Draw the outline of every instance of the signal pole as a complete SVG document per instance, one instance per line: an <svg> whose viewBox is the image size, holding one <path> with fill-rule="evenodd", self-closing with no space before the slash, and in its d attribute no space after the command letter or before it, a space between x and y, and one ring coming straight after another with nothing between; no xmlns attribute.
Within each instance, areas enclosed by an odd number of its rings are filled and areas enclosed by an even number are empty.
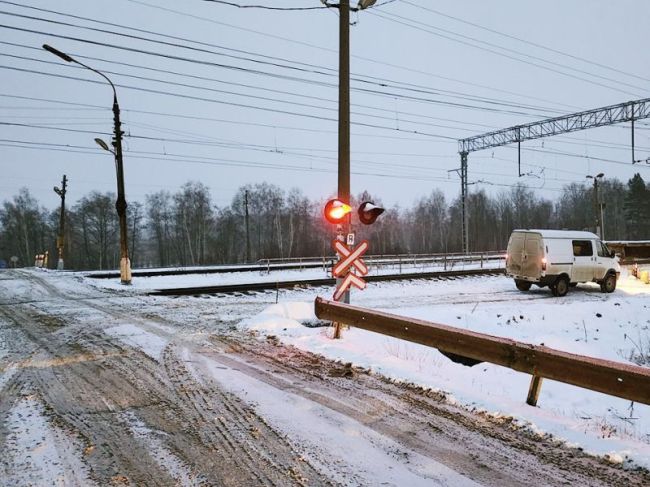
<svg viewBox="0 0 650 487"><path fill-rule="evenodd" d="M61 188L55 187L53 188L55 193L59 195L61 199L59 231L56 244L58 251L58 255L57 270L64 270L64 245L65 241L64 237L65 219L65 197L67 190L67 179L66 175L63 175L62 184Z"/></svg>
<svg viewBox="0 0 650 487"><path fill-rule="evenodd" d="M339 107L338 134L338 199L347 205L351 205L350 196L350 56L349 33L349 15L350 9L349 0L341 0L339 4ZM351 231L351 212L342 227L343 235L347 236ZM346 291L343 298L344 303L350 303L350 292ZM340 285L341 277L336 284Z"/></svg>

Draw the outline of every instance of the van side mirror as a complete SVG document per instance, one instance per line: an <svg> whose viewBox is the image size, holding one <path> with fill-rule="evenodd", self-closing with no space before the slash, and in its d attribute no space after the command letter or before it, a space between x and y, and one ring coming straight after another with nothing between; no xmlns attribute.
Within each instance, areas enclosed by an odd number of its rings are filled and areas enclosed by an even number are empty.
<svg viewBox="0 0 650 487"><path fill-rule="evenodd" d="M610 251L610 258L615 258L615 256L616 256L614 251Z"/></svg>

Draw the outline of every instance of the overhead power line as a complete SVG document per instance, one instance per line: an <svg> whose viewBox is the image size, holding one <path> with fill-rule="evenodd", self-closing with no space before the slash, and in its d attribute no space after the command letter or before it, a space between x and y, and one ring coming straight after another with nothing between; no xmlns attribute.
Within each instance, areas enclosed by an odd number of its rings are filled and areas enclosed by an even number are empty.
<svg viewBox="0 0 650 487"><path fill-rule="evenodd" d="M645 91L641 87L569 66L551 61L526 53L451 31L395 14L382 13L370 13L381 18L455 42L519 62L530 65L575 79L633 96L639 96L638 94L567 72L565 70L581 73L596 78L631 87L640 91ZM543 62L564 69L563 70L543 65L518 57L514 55ZM500 49L505 52L496 51L492 48Z"/></svg>
<svg viewBox="0 0 650 487"><path fill-rule="evenodd" d="M219 104L268 112L276 113L330 122L337 122L337 119L324 116L271 108L241 103L231 102L209 98L154 89L120 84L115 85L121 88L128 89L153 94L169 96L185 99ZM454 137L415 130L402 129L398 127L390 127L357 121L351 123L357 126L421 135L425 137L429 137L450 140L456 140ZM97 84L104 84L100 81L87 79L35 70L0 65L0 69L10 70L85 82Z"/></svg>
<svg viewBox="0 0 650 487"><path fill-rule="evenodd" d="M194 120L207 121L240 125L262 127L274 129L278 129L300 131L316 133L324 133L337 134L337 130L329 130L320 128L316 129L305 127L291 126L248 121L241 121L198 116L192 115L133 109L122 110L127 113L136 113L150 115L179 118L189 120ZM109 110L110 108L101 106L70 102L61 100L55 100L32 97L27 97L16 95L0 94L0 97L5 97L18 99L61 104L65 106L71 105L79 108ZM410 137L400 137L388 135L381 135L358 133L353 133L357 137L386 138L393 140L399 140L413 142L430 142L431 139L416 138ZM439 142L454 143L456 141L437 141Z"/></svg>
<svg viewBox="0 0 650 487"><path fill-rule="evenodd" d="M299 11L320 10L328 8L327 6L300 7L275 7L263 5L253 5L239 4L223 0L205 0L203 1L214 3L226 5L243 9L259 9L279 11Z"/></svg>
<svg viewBox="0 0 650 487"><path fill-rule="evenodd" d="M544 116L550 113L559 111L550 108L518 103L459 92L453 90L435 89L411 83L388 80L376 77L364 75L355 75L350 79L355 82L386 88L406 90L409 95L391 93L355 87L354 90L382 96L388 96L423 101L410 93L440 95L483 103L527 110L534 110L538 112L531 116ZM280 63L221 53L201 48L196 48L181 44L169 42L107 30L36 17L0 11L0 14L13 16L108 34L179 48L261 64L268 65L277 68L294 70L305 73L333 77L338 76L333 69L321 66L302 64L312 69L307 69ZM185 58L109 44L102 43L73 37L36 31L34 33L103 46L151 55L155 55L227 69L231 69L289 80L309 83L332 87L336 87L335 83L329 83L301 78L292 77L220 63L212 63L190 58ZM0 27L32 32L34 31L4 25ZM522 115L529 115L524 112L515 112L511 110L507 113ZM162 34L144 31L155 35L162 36ZM0 0L0 3L13 3ZM224 49L223 45L217 48Z"/></svg>
<svg viewBox="0 0 650 487"><path fill-rule="evenodd" d="M76 58L93 60L166 74L176 75L182 77L253 89L335 104L336 100L310 95L303 95L299 93L254 86L241 83L226 82L218 79L161 69L154 68L92 57L75 55ZM332 110L333 108L306 104L275 98L261 97L254 95L181 83L106 70L106 73L143 80L219 93L229 94L276 102L321 109ZM383 112L390 113L392 117L385 117L359 112L354 112L352 114L395 121L395 114L399 113L401 122L428 125L456 130L472 130L464 127L445 126L437 124L429 124L400 117L403 115L411 116L429 120L437 120L468 125L463 121L438 117L434 117L417 113L402 111L397 112L390 109L355 103L353 106ZM58 66L60 63L24 56L0 53L1 56ZM0 41L0 44L16 44ZM31 49L37 49L27 46L19 46ZM82 69L75 66L70 67L77 69ZM427 101L423 97L420 101ZM472 124L478 126L482 124Z"/></svg>
<svg viewBox="0 0 650 487"><path fill-rule="evenodd" d="M544 50L598 67L630 77L638 79L642 81L650 82L650 79L631 73L591 60L557 49L556 49L534 42L494 29L489 28L483 25L476 23L451 15L445 13L435 9L416 4L408 0L399 0L403 3L419 9L427 11L435 14L491 33L535 47Z"/></svg>
<svg viewBox="0 0 650 487"><path fill-rule="evenodd" d="M303 167L291 165L233 159L201 157L197 156L149 153L140 151L129 151L129 160L135 160L156 161L173 163L194 164L217 166L244 167L275 170L280 169L299 172L336 173L336 168ZM351 174L358 175L416 181L429 181L448 184L456 184L455 180L440 176L424 175L419 172L412 174L407 174L402 171L395 173L390 173L359 171L352 170ZM23 145L19 143L0 143L0 145L9 147L41 150L41 149L83 154L88 154L104 156L99 150L93 151L74 150L64 147L44 147L40 148L27 144ZM510 187L521 186L521 183L515 184L510 184L485 180L475 182L493 186ZM562 191L562 188L543 188L550 191ZM484 173L494 177L494 173ZM565 181L572 182L570 179Z"/></svg>
<svg viewBox="0 0 650 487"><path fill-rule="evenodd" d="M538 97L532 94L526 94L473 82L463 79L454 78L388 62L384 60L380 60L358 55L352 55L351 57L363 61L407 72L412 73L474 87L534 100L574 109L579 107L573 106ZM299 40L293 39L227 23L160 6L137 0L126 0L135 4L185 17L191 18L198 21L206 22L277 40L327 52L334 54L338 53L337 50ZM129 26L124 28L132 29Z"/></svg>

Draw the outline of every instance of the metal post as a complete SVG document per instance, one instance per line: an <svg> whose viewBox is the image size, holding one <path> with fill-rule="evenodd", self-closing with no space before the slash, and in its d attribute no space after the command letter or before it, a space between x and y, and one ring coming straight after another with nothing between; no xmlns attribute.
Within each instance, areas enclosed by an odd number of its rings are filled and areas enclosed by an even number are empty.
<svg viewBox="0 0 650 487"><path fill-rule="evenodd" d="M635 158L635 130L634 109L634 103L630 103L631 117L631 140L632 160L632 164L635 164L637 162Z"/></svg>
<svg viewBox="0 0 650 487"><path fill-rule="evenodd" d="M467 178L468 167L467 169L468 153L466 152L461 152L461 188L462 210L461 234L462 240L462 250L465 254L469 252L468 223L467 202L468 185Z"/></svg>
<svg viewBox="0 0 650 487"><path fill-rule="evenodd" d="M127 204L125 196L123 160L122 151L122 136L119 105L115 93L114 95L113 107L114 121L114 136L113 143L115 150L115 154L117 178L117 194L116 209L118 214L120 231L120 251L121 255L120 264L120 275L121 283L126 285L131 284L132 277L128 249L126 212L127 208Z"/></svg>
<svg viewBox="0 0 650 487"><path fill-rule="evenodd" d="M596 233L600 234L600 223L598 203L598 178L594 176L593 200L593 204L595 217L596 229Z"/></svg>
<svg viewBox="0 0 650 487"><path fill-rule="evenodd" d="M62 184L61 188L54 187L54 191L61 197L60 217L59 224L59 232L57 240L58 257L57 270L64 270L64 263L65 223L65 197L67 189L67 179L66 175L63 175Z"/></svg>
<svg viewBox="0 0 650 487"><path fill-rule="evenodd" d="M248 198L248 190L245 190L245 218L246 240L246 262L249 263L251 258L250 255L250 249L249 226L249 221Z"/></svg>

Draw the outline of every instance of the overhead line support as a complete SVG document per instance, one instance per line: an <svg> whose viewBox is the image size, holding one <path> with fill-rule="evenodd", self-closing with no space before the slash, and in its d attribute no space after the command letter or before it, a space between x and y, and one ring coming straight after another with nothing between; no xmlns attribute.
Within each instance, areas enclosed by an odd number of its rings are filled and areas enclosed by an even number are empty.
<svg viewBox="0 0 650 487"><path fill-rule="evenodd" d="M521 178L521 142L588 129L612 125L619 123L631 122L631 138L632 164L642 161L635 158L634 122L637 120L650 118L650 98L646 98L551 118L489 132L459 140L458 148L461 159L462 234L463 252L469 252L467 208L467 161L469 153L490 148L500 147L516 142L518 146L518 174Z"/></svg>

